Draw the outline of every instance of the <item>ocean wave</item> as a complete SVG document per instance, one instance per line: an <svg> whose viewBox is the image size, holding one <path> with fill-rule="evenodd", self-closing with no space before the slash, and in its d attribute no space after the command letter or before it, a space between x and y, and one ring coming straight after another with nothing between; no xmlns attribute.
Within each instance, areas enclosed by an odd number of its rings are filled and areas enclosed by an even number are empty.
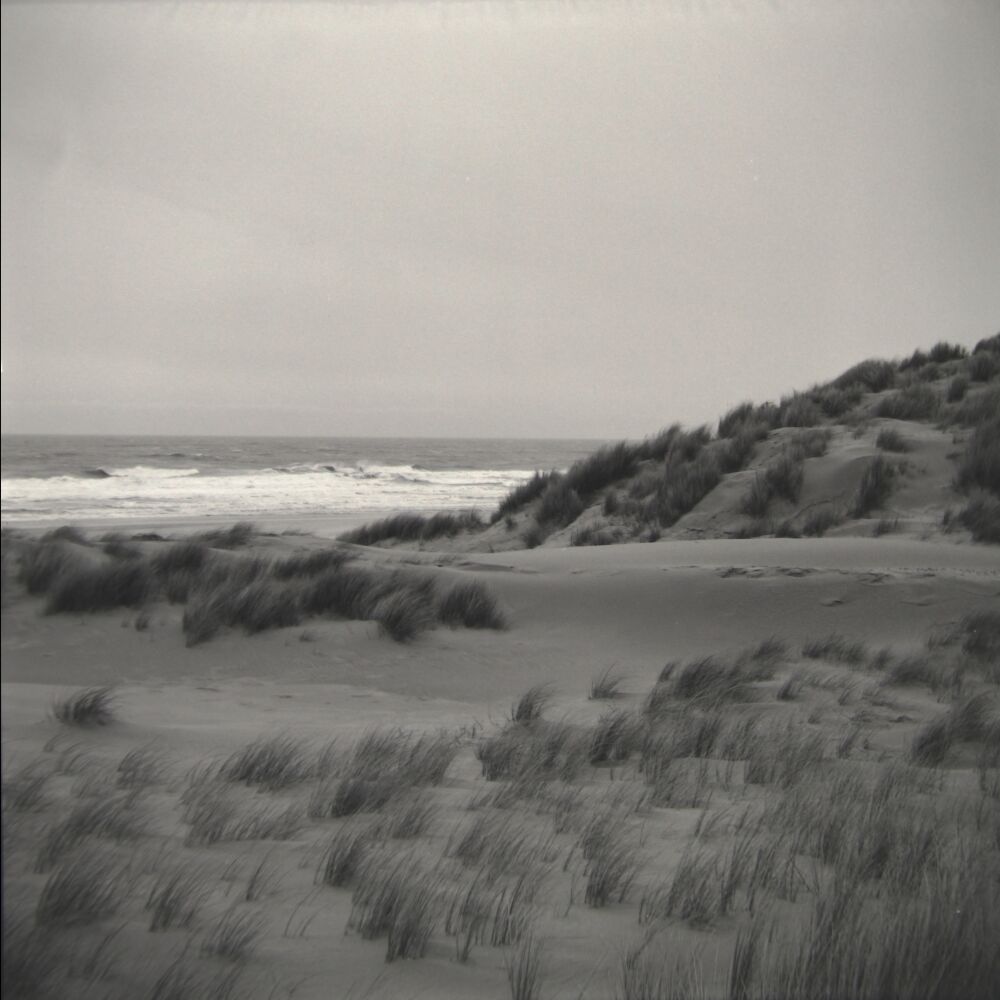
<svg viewBox="0 0 1000 1000"><path fill-rule="evenodd" d="M5 479L0 513L10 521L37 519L72 521L74 517L91 520L131 517L192 517L221 514L244 520L276 513L296 514L450 510L474 508L482 511L491 510L508 490L531 476L531 471L482 469L419 470L410 465L371 465L335 466L319 463L281 468L219 472L139 466L102 469L107 475L95 477L68 476Z"/></svg>
<svg viewBox="0 0 1000 1000"><path fill-rule="evenodd" d="M105 469L101 467L86 471L85 475L89 478L101 479L114 478L127 479L164 479L181 478L200 475L200 468L170 468L151 466L132 466L130 467Z"/></svg>

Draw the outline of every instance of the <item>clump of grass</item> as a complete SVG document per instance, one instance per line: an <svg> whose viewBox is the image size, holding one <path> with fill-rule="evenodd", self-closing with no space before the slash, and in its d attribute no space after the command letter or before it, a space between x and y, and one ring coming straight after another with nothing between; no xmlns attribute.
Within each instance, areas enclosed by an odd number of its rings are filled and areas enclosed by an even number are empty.
<svg viewBox="0 0 1000 1000"><path fill-rule="evenodd" d="M872 530L873 536L878 537L897 532L900 528L901 523L899 518L880 518L876 523Z"/></svg>
<svg viewBox="0 0 1000 1000"><path fill-rule="evenodd" d="M530 479L513 488L500 503L497 509L491 517L491 524L495 524L500 520L519 511L542 495L558 473L536 471Z"/></svg>
<svg viewBox="0 0 1000 1000"><path fill-rule="evenodd" d="M955 403L959 402L964 398L969 386L969 379L964 375L960 374L953 377L949 383L946 393L946 401L949 403Z"/></svg>
<svg viewBox="0 0 1000 1000"><path fill-rule="evenodd" d="M148 601L154 590L152 573L145 562L129 561L100 564L76 568L54 579L51 584L45 610L47 614L74 612L95 612L121 607L138 608Z"/></svg>
<svg viewBox="0 0 1000 1000"><path fill-rule="evenodd" d="M242 962L249 958L253 952L258 938L263 928L263 916L259 911L242 912L234 907L223 913L204 938L201 947L201 954L215 956L234 962Z"/></svg>
<svg viewBox="0 0 1000 1000"><path fill-rule="evenodd" d="M565 479L568 485L582 498L590 498L600 490L624 478L631 476L636 470L641 447L624 441L604 446L587 456L574 462L566 472Z"/></svg>
<svg viewBox="0 0 1000 1000"><path fill-rule="evenodd" d="M772 635L762 640L742 653L740 657L740 662L747 662L754 665L755 671L759 671L761 667L773 668L787 658L788 652L788 641ZM763 677L759 679L767 679Z"/></svg>
<svg viewBox="0 0 1000 1000"><path fill-rule="evenodd" d="M674 456L668 456L663 476L653 495L647 503L646 516L647 520L658 522L662 527L670 527L691 510L720 482L722 476L718 456L708 449L703 447L692 460Z"/></svg>
<svg viewBox="0 0 1000 1000"><path fill-rule="evenodd" d="M823 413L816 404L808 395L796 394L789 399L782 401L780 421L782 426L789 427L813 427L823 422Z"/></svg>
<svg viewBox="0 0 1000 1000"><path fill-rule="evenodd" d="M940 408L941 401L936 391L924 382L917 382L881 399L875 410L875 416L904 420L927 420L936 416Z"/></svg>
<svg viewBox="0 0 1000 1000"><path fill-rule="evenodd" d="M840 388L844 388L854 385L860 385L870 392L881 392L893 386L896 379L896 367L889 361L870 359L853 366L834 380L833 385Z"/></svg>
<svg viewBox="0 0 1000 1000"><path fill-rule="evenodd" d="M326 548L315 551L291 555L276 562L272 569L273 575L280 580L288 580L314 577L321 573L338 569L355 558L354 552L339 548Z"/></svg>
<svg viewBox="0 0 1000 1000"><path fill-rule="evenodd" d="M942 686L944 671L941 665L928 655L915 654L901 657L893 662L886 672L883 684L905 686L912 685L925 685L935 690Z"/></svg>
<svg viewBox="0 0 1000 1000"><path fill-rule="evenodd" d="M885 427L880 430L875 442L876 447L882 450L897 453L905 453L910 450L910 446L907 440L896 428L890 427Z"/></svg>
<svg viewBox="0 0 1000 1000"><path fill-rule="evenodd" d="M978 488L989 492L996 496L1000 496L1000 415L977 426L960 461L955 478L955 485L965 493Z"/></svg>
<svg viewBox="0 0 1000 1000"><path fill-rule="evenodd" d="M821 639L810 640L802 645L802 655L811 659L821 659L856 666L863 664L868 659L869 651L863 642L857 640L853 641L838 633L833 633Z"/></svg>
<svg viewBox="0 0 1000 1000"><path fill-rule="evenodd" d="M897 470L895 466L880 454L874 457L865 468L853 499L851 507L851 516L857 518L866 517L872 510L883 506L891 493Z"/></svg>
<svg viewBox="0 0 1000 1000"><path fill-rule="evenodd" d="M525 529L522 533L521 539L526 549L532 549L542 545L547 536L545 532L538 522L533 520Z"/></svg>
<svg viewBox="0 0 1000 1000"><path fill-rule="evenodd" d="M435 880L423 871L412 854L403 854L391 859L373 854L359 872L352 898L352 908L348 923L349 928L357 931L366 940L388 936L386 961L401 957L422 958L432 933L441 918L440 898Z"/></svg>
<svg viewBox="0 0 1000 1000"><path fill-rule="evenodd" d="M380 635L385 635L397 642L411 642L434 624L434 614L433 607L426 595L412 590L398 590L383 598L376 607L373 616L377 622Z"/></svg>
<svg viewBox="0 0 1000 1000"><path fill-rule="evenodd" d="M997 722L996 697L992 692L981 692L956 704L942 717L931 723L915 737L911 754L913 760L919 764L932 765L941 763L953 744L987 741L996 746L1000 740L1000 727Z"/></svg>
<svg viewBox="0 0 1000 1000"><path fill-rule="evenodd" d="M961 620L960 627L963 635L962 648L965 653L982 658L1000 658L1000 613L988 611L970 613Z"/></svg>
<svg viewBox="0 0 1000 1000"><path fill-rule="evenodd" d="M615 901L621 903L625 901L636 879L641 864L638 849L630 843L610 838L599 838L587 862L585 869L586 881L584 899L586 905L593 908L602 908Z"/></svg>
<svg viewBox="0 0 1000 1000"><path fill-rule="evenodd" d="M972 498L967 505L960 510L956 516L958 522L970 532L974 541L996 544L1000 544L1000 499L984 494L980 494Z"/></svg>
<svg viewBox="0 0 1000 1000"><path fill-rule="evenodd" d="M149 928L151 932L173 928L187 928L191 926L211 889L205 872L202 868L184 865L156 877L145 904L145 910L151 913Z"/></svg>
<svg viewBox="0 0 1000 1000"><path fill-rule="evenodd" d="M52 707L53 717L65 725L83 727L104 726L112 724L115 720L115 709L116 695L111 687L99 687L85 689L55 701Z"/></svg>
<svg viewBox="0 0 1000 1000"><path fill-rule="evenodd" d="M741 502L741 512L753 517L763 517L773 499L777 497L792 503L798 502L804 479L804 458L824 453L829 439L829 432L814 430L801 432L794 442L760 472L756 474Z"/></svg>
<svg viewBox="0 0 1000 1000"><path fill-rule="evenodd" d="M425 835L432 826L440 811L434 800L418 797L411 797L396 804L388 811L383 820L377 827L377 833L381 837L397 840L410 840Z"/></svg>
<svg viewBox="0 0 1000 1000"><path fill-rule="evenodd" d="M996 358L988 351L976 351L969 357L966 368L968 377L971 381L984 382L990 381L996 374L999 367Z"/></svg>
<svg viewBox="0 0 1000 1000"><path fill-rule="evenodd" d="M789 788L799 782L813 769L823 761L825 753L825 740L822 734L806 731L791 723L785 730L755 743L747 759L745 774L747 784L768 784L775 783L784 788Z"/></svg>
<svg viewBox="0 0 1000 1000"><path fill-rule="evenodd" d="M279 735L269 738L259 738L233 754L220 766L219 775L222 780L242 783L272 791L279 790L294 786L310 776L312 769L307 746L304 742L285 735Z"/></svg>
<svg viewBox="0 0 1000 1000"><path fill-rule="evenodd" d="M367 778L345 776L330 786L323 783L312 792L307 809L310 818L338 818L381 809L399 791L400 785L395 776Z"/></svg>
<svg viewBox="0 0 1000 1000"><path fill-rule="evenodd" d="M755 518L762 518L768 511L772 497L771 490L765 475L758 473L753 477L749 486L740 501L740 512Z"/></svg>
<svg viewBox="0 0 1000 1000"><path fill-rule="evenodd" d="M791 450L785 450L778 458L768 464L765 473L772 495L782 498L791 503L797 503L803 483L803 461L801 456L796 454Z"/></svg>
<svg viewBox="0 0 1000 1000"><path fill-rule="evenodd" d="M2 784L3 807L18 812L29 812L37 810L42 807L45 801L45 790L52 773L35 761L20 768L17 772L4 776Z"/></svg>
<svg viewBox="0 0 1000 1000"><path fill-rule="evenodd" d="M800 696L804 685L804 676L801 672L797 672L790 675L783 682L778 689L776 696L778 700L789 701L797 700Z"/></svg>
<svg viewBox="0 0 1000 1000"><path fill-rule="evenodd" d="M342 887L348 885L356 877L373 842L373 828L368 825L359 825L355 822L342 826L331 838L321 857L316 876L317 883L333 887Z"/></svg>
<svg viewBox="0 0 1000 1000"><path fill-rule="evenodd" d="M709 704L713 704L727 700L736 701L743 700L748 696L747 677L738 664L726 662L715 657L709 656L689 662L676 672L673 679L672 694L675 698Z"/></svg>
<svg viewBox="0 0 1000 1000"><path fill-rule="evenodd" d="M485 525L476 511L465 511L456 513L442 512L427 516L409 513L398 514L351 530L338 536L339 541L369 546L390 540L427 542L442 537L453 537L462 531L480 531Z"/></svg>
<svg viewBox="0 0 1000 1000"><path fill-rule="evenodd" d="M93 923L115 915L124 904L129 892L131 876L127 868L123 868L119 857L92 850L66 858L47 879L38 898L35 914L36 924L41 927L68 927Z"/></svg>
<svg viewBox="0 0 1000 1000"><path fill-rule="evenodd" d="M170 773L166 755L153 744L149 744L129 750L119 762L117 784L119 788L140 789L164 782Z"/></svg>
<svg viewBox="0 0 1000 1000"><path fill-rule="evenodd" d="M843 516L833 505L824 505L809 512L803 520L801 531L803 536L810 537L821 537L831 528L843 522Z"/></svg>
<svg viewBox="0 0 1000 1000"><path fill-rule="evenodd" d="M453 627L460 624L468 628L487 628L501 630L507 627L506 618L500 609L496 597L479 581L470 581L453 586L440 600L438 606L438 616L442 622Z"/></svg>
<svg viewBox="0 0 1000 1000"><path fill-rule="evenodd" d="M625 679L623 675L615 672L615 665L611 664L591 680L589 696L589 700L612 700L621 696L620 688Z"/></svg>
<svg viewBox="0 0 1000 1000"><path fill-rule="evenodd" d="M513 703L510 713L511 723L522 725L529 725L540 720L545 710L551 703L553 696L553 692L550 684L544 683L533 686L527 690Z"/></svg>
<svg viewBox="0 0 1000 1000"><path fill-rule="evenodd" d="M151 560L152 567L155 573L163 578L175 573L188 572L196 572L204 568L211 558L211 549L202 542L188 540L174 543L163 550L156 553Z"/></svg>
<svg viewBox="0 0 1000 1000"><path fill-rule="evenodd" d="M257 533L257 529L255 525L249 522L238 522L227 529L215 529L192 535L189 540L196 543L201 543L216 549L230 549L243 548L251 542Z"/></svg>
<svg viewBox="0 0 1000 1000"><path fill-rule="evenodd" d="M590 737L588 759L592 765L615 763L628 759L631 753L641 742L643 728L640 718L630 711L612 709L602 714L595 725Z"/></svg>
<svg viewBox="0 0 1000 1000"><path fill-rule="evenodd" d="M998 410L1000 410L1000 385L993 385L973 393L969 393L963 401L955 407L950 417L950 421L965 427L977 428L996 420Z"/></svg>
<svg viewBox="0 0 1000 1000"><path fill-rule="evenodd" d="M259 579L242 586L233 586L227 581L212 583L200 588L191 594L181 622L188 646L196 645L213 637L224 627L241 627L249 634L275 628L292 627L301 624L303 613L299 592L273 580Z"/></svg>
<svg viewBox="0 0 1000 1000"><path fill-rule="evenodd" d="M550 525L557 527L562 527L574 521L583 511L584 505L580 496L564 477L556 477L549 484L541 497L536 516L538 523L543 526Z"/></svg>
<svg viewBox="0 0 1000 1000"><path fill-rule="evenodd" d="M296 803L283 808L256 807L241 810L225 791L225 787L212 776L204 780L196 780L183 795L184 807L182 818L190 826L184 842L189 846L206 846L226 841L240 841L264 839L289 840L302 827L303 817L301 807Z"/></svg>
<svg viewBox="0 0 1000 1000"><path fill-rule="evenodd" d="M540 942L531 934L526 934L521 939L516 949L507 955L504 962L510 992L511 1000L538 1000L541 995L542 973L542 948Z"/></svg>
<svg viewBox="0 0 1000 1000"><path fill-rule="evenodd" d="M622 540L618 531L601 522L596 522L572 532L570 544L575 547L611 545L617 544Z"/></svg>

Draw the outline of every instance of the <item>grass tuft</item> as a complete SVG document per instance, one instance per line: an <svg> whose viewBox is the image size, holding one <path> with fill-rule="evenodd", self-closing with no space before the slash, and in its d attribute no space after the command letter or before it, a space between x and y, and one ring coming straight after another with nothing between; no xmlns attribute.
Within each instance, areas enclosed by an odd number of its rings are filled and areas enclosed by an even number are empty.
<svg viewBox="0 0 1000 1000"><path fill-rule="evenodd" d="M119 857L91 850L82 854L76 854L63 860L47 879L38 898L35 914L36 924L41 927L64 927L90 924L115 915L124 904L128 895L131 878L127 868L123 868Z"/></svg>
<svg viewBox="0 0 1000 1000"><path fill-rule="evenodd" d="M625 679L623 675L616 673L614 663L606 668L591 681L589 696L589 700L612 700L621 696L620 688Z"/></svg>
<svg viewBox="0 0 1000 1000"><path fill-rule="evenodd" d="M859 518L866 517L872 510L883 507L891 492L897 472L896 466L880 454L875 456L865 468L853 499L850 512L852 517Z"/></svg>
<svg viewBox="0 0 1000 1000"><path fill-rule="evenodd" d="M511 722L522 725L529 725L540 720L544 712L551 702L553 697L551 685L543 683L532 687L525 691L511 707L510 716Z"/></svg>
<svg viewBox="0 0 1000 1000"><path fill-rule="evenodd" d="M107 687L85 689L55 701L51 709L55 719L66 725L82 727L104 726L112 724L115 720L115 713L114 709L116 697L112 688Z"/></svg>
<svg viewBox="0 0 1000 1000"><path fill-rule="evenodd" d="M438 616L442 622L453 627L460 625L469 628L485 628L501 630L507 627L506 619L499 607L496 597L479 581L471 581L453 586L440 600L438 606Z"/></svg>

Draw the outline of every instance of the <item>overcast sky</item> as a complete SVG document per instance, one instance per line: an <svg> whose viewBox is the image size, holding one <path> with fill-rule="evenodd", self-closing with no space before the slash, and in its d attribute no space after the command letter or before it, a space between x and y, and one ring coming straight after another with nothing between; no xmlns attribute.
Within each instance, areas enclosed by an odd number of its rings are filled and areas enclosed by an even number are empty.
<svg viewBox="0 0 1000 1000"><path fill-rule="evenodd" d="M708 421L743 398L763 399L828 378L864 356L893 356L944 338L970 344L1000 329L1000 4L995 1L707 3L40 4L3 6L3 431L9 432L639 437L671 421Z"/></svg>

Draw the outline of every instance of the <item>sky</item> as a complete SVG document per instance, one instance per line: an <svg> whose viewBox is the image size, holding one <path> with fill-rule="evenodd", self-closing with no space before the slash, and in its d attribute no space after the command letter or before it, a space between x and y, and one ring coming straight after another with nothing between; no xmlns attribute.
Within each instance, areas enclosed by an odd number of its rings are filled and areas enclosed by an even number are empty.
<svg viewBox="0 0 1000 1000"><path fill-rule="evenodd" d="M899 356L944 339L969 345L1000 330L1000 4L996 0L598 3L154 3L2 5L2 421L4 433L226 434L637 438L672 422L708 422L742 399L762 401L833 377L865 356Z"/></svg>

